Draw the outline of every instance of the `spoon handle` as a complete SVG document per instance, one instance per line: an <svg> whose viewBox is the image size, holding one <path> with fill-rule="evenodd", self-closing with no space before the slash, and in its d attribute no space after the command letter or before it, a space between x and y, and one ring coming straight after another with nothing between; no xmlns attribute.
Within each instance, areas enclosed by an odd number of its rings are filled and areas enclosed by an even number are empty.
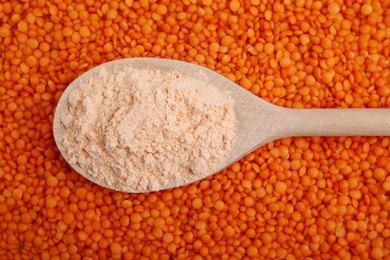
<svg viewBox="0 0 390 260"><path fill-rule="evenodd" d="M381 108L377 109L283 109L283 116L287 123L282 130L282 135L289 136L390 136L390 109L386 108Z"/></svg>

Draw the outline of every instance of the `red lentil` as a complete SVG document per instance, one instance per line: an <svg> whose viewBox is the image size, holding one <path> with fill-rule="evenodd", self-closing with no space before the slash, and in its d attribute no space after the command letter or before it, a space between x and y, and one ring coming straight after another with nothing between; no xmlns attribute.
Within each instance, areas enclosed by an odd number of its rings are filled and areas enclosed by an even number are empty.
<svg viewBox="0 0 390 260"><path fill-rule="evenodd" d="M124 194L100 188L81 177L64 162L55 146L51 131L52 118L56 104L67 85L80 74L97 65L117 58L136 57L159 57L183 60L205 66L222 74L263 99L279 106L306 108L331 108L390 107L389 33L390 15L389 1L288 1L232 0L225 3L208 0L194 1L103 1L37 1L7 1L0 4L0 157L0 259L165 259L239 259L243 258L316 259L344 258L349 259L388 259L390 252L390 204L388 197L390 190L390 137L336 137L288 138L269 143L216 175L194 184L166 191L146 194Z"/></svg>

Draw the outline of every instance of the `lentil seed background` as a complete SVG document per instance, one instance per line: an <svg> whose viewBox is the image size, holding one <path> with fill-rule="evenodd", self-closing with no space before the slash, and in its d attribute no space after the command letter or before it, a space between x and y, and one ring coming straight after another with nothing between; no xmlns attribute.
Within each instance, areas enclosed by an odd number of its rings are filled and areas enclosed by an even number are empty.
<svg viewBox="0 0 390 260"><path fill-rule="evenodd" d="M280 106L299 108L319 107L323 108L390 107L389 65L390 39L390 0L303 1L245 0L217 1L207 0L161 1L43 0L29 1L1 0L0 8L0 259L260 259L390 259L390 137L368 137L290 138L273 142L252 153L223 171L207 179L191 185L166 191L139 195L115 192L96 186L81 177L66 164L55 146L52 133L52 122L55 106L67 85L80 74L97 65L110 60L127 57L159 57L183 60L205 66L222 74L265 100Z"/></svg>

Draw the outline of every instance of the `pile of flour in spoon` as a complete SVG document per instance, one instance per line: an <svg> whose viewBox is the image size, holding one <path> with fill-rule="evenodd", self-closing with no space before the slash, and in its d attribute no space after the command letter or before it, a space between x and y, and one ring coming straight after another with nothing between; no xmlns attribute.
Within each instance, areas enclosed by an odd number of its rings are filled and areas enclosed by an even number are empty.
<svg viewBox="0 0 390 260"><path fill-rule="evenodd" d="M60 116L65 132L62 143L67 161L72 165L78 165L100 184L119 190L136 190L143 191L164 189L168 184L182 184L184 180L198 180L220 163L227 160L235 138L235 117L233 100L225 93L199 80L183 75L176 71L164 71L149 69L136 69L124 66L117 66L112 73L101 67L92 77L83 82L68 95L67 107Z"/></svg>

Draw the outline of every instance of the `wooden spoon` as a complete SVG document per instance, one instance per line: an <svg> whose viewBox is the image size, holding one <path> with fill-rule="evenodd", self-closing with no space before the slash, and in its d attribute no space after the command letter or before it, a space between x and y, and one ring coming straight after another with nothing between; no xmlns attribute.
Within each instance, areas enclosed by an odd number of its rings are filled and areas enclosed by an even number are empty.
<svg viewBox="0 0 390 260"><path fill-rule="evenodd" d="M205 178L223 169L259 147L274 140L286 137L301 136L390 136L390 109L293 109L276 106L265 101L219 74L207 68L185 62L158 58L129 58L112 61L98 66L86 72L72 82L64 92L57 106L54 118L54 124L53 128L55 141L64 158L68 160L62 144L63 134L65 130L60 120L59 114L67 107L67 95L77 87L80 81L89 77L99 68L103 66L109 71L118 65L126 65L141 69L176 70L183 74L202 80L222 90L229 91L234 100L237 123L236 137L237 141L231 152L230 158L206 172L200 179ZM83 169L73 163L72 167L80 174L91 181L107 188L114 189L96 181ZM193 182L184 179L180 182L170 183L159 190L161 190L183 185ZM119 190L125 192L146 192L154 190Z"/></svg>

